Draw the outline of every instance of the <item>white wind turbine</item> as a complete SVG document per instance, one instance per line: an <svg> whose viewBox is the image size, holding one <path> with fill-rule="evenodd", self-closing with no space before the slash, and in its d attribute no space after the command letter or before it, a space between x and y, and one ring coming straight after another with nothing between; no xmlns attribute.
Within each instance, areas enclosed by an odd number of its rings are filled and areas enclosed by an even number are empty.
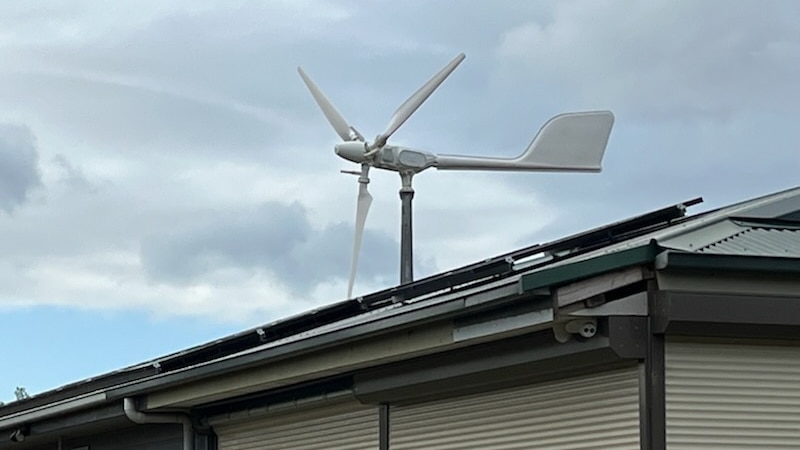
<svg viewBox="0 0 800 450"><path fill-rule="evenodd" d="M335 153L345 159L361 165L361 171L344 171L359 175L355 230L347 297L351 299L366 218L372 201L368 188L370 167L399 172L402 184L400 195L402 203L401 236L401 283L413 282L412 223L413 175L432 167L442 170L517 171L552 172L600 172L602 160L614 120L611 111L599 111L568 113L555 116L545 123L526 150L516 158L436 154L427 151L386 144L388 140L465 58L462 52L411 96L396 110L384 132L380 134L371 142L367 142L363 135L348 123L320 89L299 66L298 72L330 124L344 142L334 146Z"/></svg>

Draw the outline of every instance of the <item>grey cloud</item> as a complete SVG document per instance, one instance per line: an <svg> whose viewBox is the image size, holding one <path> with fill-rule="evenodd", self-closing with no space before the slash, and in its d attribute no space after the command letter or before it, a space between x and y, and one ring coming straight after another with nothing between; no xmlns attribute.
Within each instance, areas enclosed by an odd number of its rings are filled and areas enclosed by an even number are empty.
<svg viewBox="0 0 800 450"><path fill-rule="evenodd" d="M341 40L320 36L331 24L321 21L321 31L283 40L274 27L241 25L261 22L272 23L269 9L250 4L243 8L197 13L172 14L141 28L121 31L111 39L74 43L67 42L19 48L16 52L0 48L0 55L28 71L0 74L8 91L0 87L0 99L22 111L29 110L76 135L119 151L133 146L137 152L152 146L169 147L170 152L210 150L225 152L228 157L256 157L279 163L295 162L304 155L288 155L280 150L269 152L269 146L333 137L294 69L299 64L316 66L320 84L329 88L339 105L355 123L371 135L384 125L394 108L422 82L423 77L389 105L375 123L363 120L381 112L379 107L363 108L365 101L380 98L364 91L365 69L374 63L375 52L362 53L363 48L348 49ZM279 125L259 120L247 111L266 111L281 119ZM379 80L403 79L407 74L388 70ZM396 63L411 68L418 64L410 54ZM139 82L135 85L108 81L120 75ZM385 94L386 90L379 83L369 88ZM204 97L219 98L219 104L203 102ZM303 161L313 163L320 159L311 157ZM190 93L186 96L175 95L176 91ZM287 24L300 18L287 18ZM243 26L232 28L232 22Z"/></svg>
<svg viewBox="0 0 800 450"><path fill-rule="evenodd" d="M144 240L141 249L141 262L148 276L154 282L179 284L201 280L212 272L229 268L248 270L265 269L275 274L296 293L306 294L317 284L337 278L346 278L349 271L353 234L352 224L339 223L330 225L321 230L314 230L309 223L306 211L300 205L269 202L250 212L226 212L224 216L165 234L154 235ZM397 267L397 242L389 236L368 228L365 232L359 268L359 279L377 279L392 284ZM423 265L422 270L427 271L428 267Z"/></svg>
<svg viewBox="0 0 800 450"><path fill-rule="evenodd" d="M478 144L517 149L545 116L542 111L556 112L569 107L610 107L639 120L667 114L680 117L684 111L722 115L746 101L796 104L784 96L796 91L797 67L789 62L797 48L791 20L793 3L771 2L767 7L758 2L739 2L727 9L697 2L632 4L613 2L580 4L570 3L505 2L503 7L467 1L455 15L448 4L427 2L375 2L356 8L347 3L327 2L313 6L327 14L329 9L349 11L350 16L330 13L333 18L302 18L303 10L255 4L187 13L173 12L143 27L123 30L112 38L83 44L80 48L51 46L26 49L25 57L99 73L121 73L179 84L195 92L211 92L246 105L273 109L297 125L293 130L272 128L237 114L193 118L205 110L192 103L179 107L155 104L143 106L99 104L91 108L112 112L113 120L102 121L99 130L111 129L120 138L181 146L185 137L191 146L225 147L235 156L243 144L263 150L270 144L334 138L293 69L303 64L351 121L368 136L378 133L398 104L457 51L466 50L470 58L396 137L426 138L426 130L457 130ZM380 17L392 17L366 40L364 25ZM495 117L519 117L525 123L509 120L509 126L495 123L487 130L486 120ZM257 153L270 161L289 161L281 151ZM506 59L493 59L492 51L498 47ZM177 118L175 129L157 125ZM511 127L524 129L524 138L515 134ZM308 164L319 160L301 155Z"/></svg>
<svg viewBox="0 0 800 450"><path fill-rule="evenodd" d="M99 188L87 178L83 171L70 162L67 157L61 154L57 154L52 159L53 163L60 168L63 173L60 181L67 186L76 190L92 193L96 193Z"/></svg>
<svg viewBox="0 0 800 450"><path fill-rule="evenodd" d="M367 135L377 135L398 105L454 54L465 49L459 36L474 36L474 42L494 42L481 38L500 31L494 21L475 30L459 30L459 21L446 14L446 8L433 8L431 16L422 21L408 8L384 2L353 9L353 17L309 20L306 11L292 9L275 17L275 4L268 8L250 2L243 6L188 13L174 12L139 28L122 29L111 37L75 43L57 41L51 44L25 48L5 56L19 65L37 68L45 75L52 66L66 72L106 75L120 74L182 88L190 92L207 93L252 107L273 110L297 126L291 129L268 126L231 111L212 110L189 99L172 98L167 94L76 79L39 76L27 81L29 92L17 92L17 102L42 99L38 109L51 112L51 118L93 139L98 135L108 144L123 143L139 145L159 144L173 146L227 147L236 156L244 145L263 149L273 143L319 138L334 138L294 70L297 65L304 65L350 120ZM411 131L452 114L453 108L445 108L453 99L471 103L474 99L457 95L459 85L450 85L428 109L427 122L412 121L407 125ZM395 19L385 25L389 30L365 38L363 24L390 13ZM471 89L481 84L484 74L477 70L460 71L457 82ZM464 11L474 15L500 17L528 7L512 7L513 11L472 6ZM285 161L280 151L264 156L271 161ZM475 52L474 68L485 57ZM401 47L411 41L418 43L408 50ZM77 123L89 118L92 128ZM81 117L72 119L68 116L77 110Z"/></svg>
<svg viewBox="0 0 800 450"><path fill-rule="evenodd" d="M498 48L499 59L514 81L528 80L529 84L558 89L559 96L582 102L604 102L619 110L625 109L642 119L681 120L690 115L703 118L724 119L737 114L745 114L754 108L782 109L786 111L797 111L800 89L800 38L794 18L800 15L800 4L792 1L775 2L738 1L721 8L715 2L677 2L665 1L643 2L610 1L606 2L563 2L556 5L552 22L532 21L509 30Z"/></svg>
<svg viewBox="0 0 800 450"><path fill-rule="evenodd" d="M5 124L0 124L0 208L9 213L24 203L31 192L42 184L38 166L39 158L34 135L27 127Z"/></svg>
<svg viewBox="0 0 800 450"><path fill-rule="evenodd" d="M38 111L38 118L59 126L77 138L98 143L112 151L151 148L156 145L174 152L223 152L235 148L239 151L261 150L274 138L268 125L244 113L196 100L140 88L69 76L29 73L0 76L7 88L0 87L0 98L7 104L15 104L18 110Z"/></svg>

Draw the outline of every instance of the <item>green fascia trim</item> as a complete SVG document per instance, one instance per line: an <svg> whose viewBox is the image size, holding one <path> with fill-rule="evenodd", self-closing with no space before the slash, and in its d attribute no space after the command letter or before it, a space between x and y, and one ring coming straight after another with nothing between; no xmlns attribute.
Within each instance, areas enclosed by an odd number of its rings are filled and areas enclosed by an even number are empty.
<svg viewBox="0 0 800 450"><path fill-rule="evenodd" d="M800 258L761 256L729 255L675 252L667 251L659 259L664 258L663 262L659 262L658 269L663 270L675 269L692 270L704 270L773 273L778 274L800 274Z"/></svg>
<svg viewBox="0 0 800 450"><path fill-rule="evenodd" d="M523 293L545 287L555 286L636 265L653 262L657 254L663 250L653 239L648 245L620 251L573 263L545 269L522 276L520 281Z"/></svg>

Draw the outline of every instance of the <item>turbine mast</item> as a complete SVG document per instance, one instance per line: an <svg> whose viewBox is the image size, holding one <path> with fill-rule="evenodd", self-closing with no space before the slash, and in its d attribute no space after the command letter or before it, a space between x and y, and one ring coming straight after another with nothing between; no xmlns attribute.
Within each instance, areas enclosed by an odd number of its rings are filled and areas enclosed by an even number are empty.
<svg viewBox="0 0 800 450"><path fill-rule="evenodd" d="M400 284L406 284L412 282L414 278L413 271L413 237L412 214L412 202L414 195L414 190L412 186L412 180L414 172L407 171L400 173L402 185L399 194L401 201L401 238L400 261Z"/></svg>

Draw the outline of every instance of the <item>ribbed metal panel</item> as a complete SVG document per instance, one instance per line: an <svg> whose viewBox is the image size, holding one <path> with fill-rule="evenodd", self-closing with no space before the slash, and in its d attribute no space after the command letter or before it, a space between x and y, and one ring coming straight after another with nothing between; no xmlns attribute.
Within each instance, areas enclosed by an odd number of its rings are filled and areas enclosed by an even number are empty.
<svg viewBox="0 0 800 450"><path fill-rule="evenodd" d="M668 450L701 449L745 449L760 450L800 448L800 346L739 345L675 342L669 341L666 348L666 434Z"/></svg>
<svg viewBox="0 0 800 450"><path fill-rule="evenodd" d="M405 407L391 408L391 450L425 449L430 450L503 449L571 450L584 449L640 449L639 396L638 370L635 366L625 369L545 383Z"/></svg>
<svg viewBox="0 0 800 450"><path fill-rule="evenodd" d="M350 403L312 407L301 410L289 410L282 414L276 413L257 418L243 419L235 422L219 424L214 427L217 434L220 450L252 450L257 449L286 450L375 450L378 446L378 407L366 407Z"/></svg>
<svg viewBox="0 0 800 450"><path fill-rule="evenodd" d="M790 257L800 257L800 230L795 229L751 227L745 229L741 232L701 248L698 252L706 253L740 255Z"/></svg>

